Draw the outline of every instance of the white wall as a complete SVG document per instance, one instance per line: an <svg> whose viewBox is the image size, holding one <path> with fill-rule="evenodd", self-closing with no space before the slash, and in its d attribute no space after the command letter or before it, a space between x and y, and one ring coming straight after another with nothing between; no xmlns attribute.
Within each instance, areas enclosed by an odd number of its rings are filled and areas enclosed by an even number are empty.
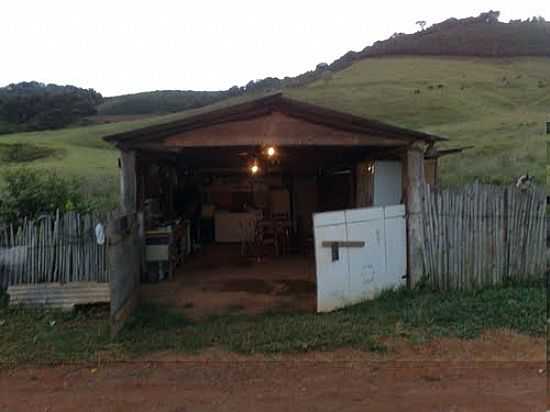
<svg viewBox="0 0 550 412"><path fill-rule="evenodd" d="M387 206L400 204L402 195L402 167L400 161L375 161L374 168L374 185L373 206Z"/></svg>

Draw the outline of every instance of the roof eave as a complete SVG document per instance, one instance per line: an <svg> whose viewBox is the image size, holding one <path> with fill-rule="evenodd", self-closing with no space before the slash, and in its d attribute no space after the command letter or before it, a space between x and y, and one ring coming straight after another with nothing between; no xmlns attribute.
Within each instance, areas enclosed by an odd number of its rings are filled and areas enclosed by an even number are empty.
<svg viewBox="0 0 550 412"><path fill-rule="evenodd" d="M254 100L194 115L184 119L163 124L150 126L126 132L104 136L103 139L119 148L135 146L142 142L159 139L190 130L234 120L240 120L270 113L275 110L279 110L290 116L344 130L350 130L361 133L408 140L412 142L420 140L428 144L447 140L447 138L392 125L347 113L338 111L285 97L280 92Z"/></svg>

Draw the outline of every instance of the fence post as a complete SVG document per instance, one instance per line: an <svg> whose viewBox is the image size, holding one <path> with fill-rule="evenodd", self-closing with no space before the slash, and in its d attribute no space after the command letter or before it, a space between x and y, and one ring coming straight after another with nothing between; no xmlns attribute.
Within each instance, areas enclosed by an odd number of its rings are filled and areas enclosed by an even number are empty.
<svg viewBox="0 0 550 412"><path fill-rule="evenodd" d="M120 206L122 213L131 213L136 210L137 194L136 169L136 156L135 151L121 151L120 160L120 179L121 201Z"/></svg>
<svg viewBox="0 0 550 412"><path fill-rule="evenodd" d="M422 198L425 187L424 178L424 152L422 147L418 144L413 144L408 148L406 158L407 175L406 178L407 221L408 243L408 283L410 287L414 287L424 273L423 251L424 245L424 236Z"/></svg>

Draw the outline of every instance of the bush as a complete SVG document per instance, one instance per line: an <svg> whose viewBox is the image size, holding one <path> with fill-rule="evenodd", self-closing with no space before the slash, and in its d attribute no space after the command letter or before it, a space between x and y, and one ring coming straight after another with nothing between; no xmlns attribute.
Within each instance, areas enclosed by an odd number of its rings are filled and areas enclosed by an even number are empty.
<svg viewBox="0 0 550 412"><path fill-rule="evenodd" d="M54 173L27 169L24 168L5 172L4 177L6 184L0 195L0 222L10 224L17 224L24 218L35 218L42 214L53 214L58 210L62 212L76 211L82 213L90 212L93 208L93 204L84 197L80 190L80 182L75 179L69 179L59 176Z"/></svg>
<svg viewBox="0 0 550 412"><path fill-rule="evenodd" d="M0 144L0 160L7 162L13 163L28 162L53 156L60 154L62 154L62 150L25 143L16 143L14 144Z"/></svg>

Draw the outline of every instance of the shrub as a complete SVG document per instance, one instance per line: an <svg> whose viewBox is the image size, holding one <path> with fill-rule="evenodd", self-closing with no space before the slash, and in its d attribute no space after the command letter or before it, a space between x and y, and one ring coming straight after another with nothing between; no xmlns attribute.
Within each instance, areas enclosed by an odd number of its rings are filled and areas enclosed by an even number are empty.
<svg viewBox="0 0 550 412"><path fill-rule="evenodd" d="M42 214L51 214L57 211L64 212L75 211L83 213L90 212L93 208L93 204L85 198L80 190L80 182L75 179L70 179L59 176L54 173L22 168L5 172L4 177L6 183L0 194L0 222L10 224L17 224L24 218L35 218Z"/></svg>
<svg viewBox="0 0 550 412"><path fill-rule="evenodd" d="M61 150L32 144L22 143L17 143L15 144L0 144L0 160L11 163L28 162L53 156L63 153Z"/></svg>

